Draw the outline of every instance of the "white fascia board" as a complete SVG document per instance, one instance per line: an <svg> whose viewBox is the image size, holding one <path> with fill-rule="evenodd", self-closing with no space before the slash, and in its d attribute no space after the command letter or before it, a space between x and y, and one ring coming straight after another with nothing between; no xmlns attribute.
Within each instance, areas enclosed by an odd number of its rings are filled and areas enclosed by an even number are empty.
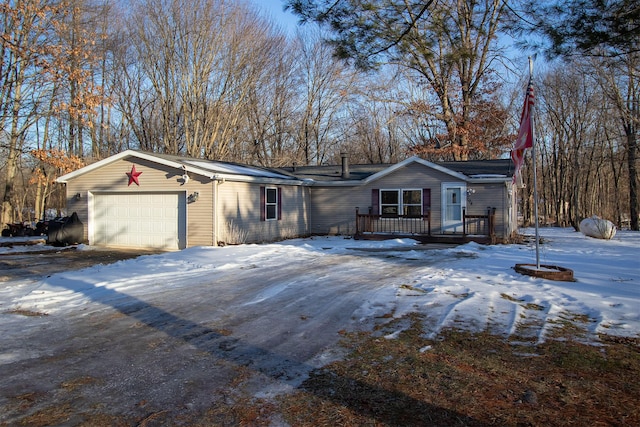
<svg viewBox="0 0 640 427"><path fill-rule="evenodd" d="M240 182L262 184L282 185L297 186L309 186L315 184L308 180L272 178L246 175L241 175L217 173L213 178L219 181Z"/></svg>
<svg viewBox="0 0 640 427"><path fill-rule="evenodd" d="M424 166L446 174L463 181L469 181L469 179L466 175L459 173L425 160L417 156L413 156L388 168L370 176L361 182L365 184L372 182L381 178L391 173L412 163L418 163Z"/></svg>
<svg viewBox="0 0 640 427"><path fill-rule="evenodd" d="M374 180L366 179L361 181L327 181L329 182L321 181L313 181L313 186L326 187L353 187L362 186ZM511 182L511 178L479 178L471 179L461 174L457 174L454 176L462 181L471 184L486 184L503 183L508 184ZM378 176L379 179L382 176Z"/></svg>
<svg viewBox="0 0 640 427"><path fill-rule="evenodd" d="M306 181L309 181L311 186L326 187L355 187L364 185L366 183L365 180L361 180L339 181L316 181L312 179L306 179Z"/></svg>
<svg viewBox="0 0 640 427"><path fill-rule="evenodd" d="M508 184L512 182L512 178L510 177L503 177L501 178L495 177L493 178L471 178L467 180L468 183L477 184L489 183L490 184L499 183L503 183Z"/></svg>
<svg viewBox="0 0 640 427"><path fill-rule="evenodd" d="M105 166L109 164L129 157L133 157L149 161L155 163L183 170L189 172L207 177L211 179L215 179L215 174L201 169L178 162L172 161L149 154L140 152L133 150L126 150L122 152L109 157L64 175L56 179L56 182L61 183L66 183L70 180L84 174Z"/></svg>
<svg viewBox="0 0 640 427"><path fill-rule="evenodd" d="M114 162L128 156L133 155L134 151L130 150L125 150L125 151L101 160L90 165L81 168L74 171L61 176L56 179L56 182L61 183L67 183L69 180L99 168Z"/></svg>
<svg viewBox="0 0 640 427"><path fill-rule="evenodd" d="M144 153L131 150L128 150L132 156L140 158L151 162L178 169L181 169L186 172L189 172L206 177L210 179L214 179L216 175L213 172L205 170L201 168L195 167L183 162L177 162L165 159L161 157L157 157L152 154Z"/></svg>

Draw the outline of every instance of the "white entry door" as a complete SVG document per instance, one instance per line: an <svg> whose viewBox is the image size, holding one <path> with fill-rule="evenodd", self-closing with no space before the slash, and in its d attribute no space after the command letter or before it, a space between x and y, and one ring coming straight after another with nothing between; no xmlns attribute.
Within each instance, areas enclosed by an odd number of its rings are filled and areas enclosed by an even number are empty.
<svg viewBox="0 0 640 427"><path fill-rule="evenodd" d="M443 183L442 188L442 233L463 233L463 210L466 206L466 185L459 183Z"/></svg>
<svg viewBox="0 0 640 427"><path fill-rule="evenodd" d="M93 195L92 212L90 212L90 243L95 245L153 249L177 250L185 247L186 235L186 197L184 193L101 193Z"/></svg>

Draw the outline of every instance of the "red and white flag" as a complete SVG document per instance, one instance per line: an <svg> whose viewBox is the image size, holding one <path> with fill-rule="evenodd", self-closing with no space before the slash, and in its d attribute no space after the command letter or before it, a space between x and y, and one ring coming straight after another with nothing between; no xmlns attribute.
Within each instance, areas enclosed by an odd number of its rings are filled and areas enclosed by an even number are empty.
<svg viewBox="0 0 640 427"><path fill-rule="evenodd" d="M513 177L514 184L523 165L524 161L525 149L533 147L533 116L532 112L534 105L534 92L532 79L530 79L527 89L521 117L519 132L511 153L511 157L515 165L515 169Z"/></svg>

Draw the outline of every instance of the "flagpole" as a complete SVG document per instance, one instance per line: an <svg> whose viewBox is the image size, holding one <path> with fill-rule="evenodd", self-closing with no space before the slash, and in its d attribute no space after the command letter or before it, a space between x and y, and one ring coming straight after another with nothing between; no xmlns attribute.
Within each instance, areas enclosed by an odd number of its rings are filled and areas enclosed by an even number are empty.
<svg viewBox="0 0 640 427"><path fill-rule="evenodd" d="M534 196L534 210L535 232L536 265L536 269L540 271L539 238L539 228L538 205L537 171L536 150L536 137L534 115L535 106L531 104L530 109L531 130L532 136L532 151L531 149L533 172ZM533 79L533 61L532 57L529 57L529 61L530 83Z"/></svg>
<svg viewBox="0 0 640 427"><path fill-rule="evenodd" d="M516 264L514 268L519 273L551 280L569 281L573 281L573 271L569 269L552 265L545 265L545 270L541 270L539 248L540 240L539 229L537 170L536 140L534 120L533 65L535 60L535 56L529 58L529 82L522 113L518 135L511 154L512 159L516 165L513 180L514 185L518 177L522 177L519 173L523 163L526 148L531 148L533 171L533 185L534 189L533 193L534 205L536 261L535 268L533 270L533 264Z"/></svg>

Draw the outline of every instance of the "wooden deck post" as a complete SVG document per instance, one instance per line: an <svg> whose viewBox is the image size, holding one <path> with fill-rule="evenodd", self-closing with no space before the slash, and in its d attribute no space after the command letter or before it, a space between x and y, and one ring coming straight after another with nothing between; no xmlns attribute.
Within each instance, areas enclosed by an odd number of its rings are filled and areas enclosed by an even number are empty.
<svg viewBox="0 0 640 427"><path fill-rule="evenodd" d="M463 237L466 237L467 233L466 218L466 208L463 208L462 212L463 230Z"/></svg>
<svg viewBox="0 0 640 427"><path fill-rule="evenodd" d="M488 214L489 218L488 223L489 221L489 235L492 243L495 243L496 238L495 235L495 218L496 208L494 207L489 210Z"/></svg>

